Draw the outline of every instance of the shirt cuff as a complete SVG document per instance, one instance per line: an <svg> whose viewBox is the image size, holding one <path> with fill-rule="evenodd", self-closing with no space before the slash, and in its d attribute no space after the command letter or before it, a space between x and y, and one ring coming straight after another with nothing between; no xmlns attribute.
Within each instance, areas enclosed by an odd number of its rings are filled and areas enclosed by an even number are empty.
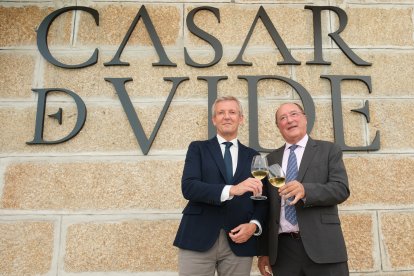
<svg viewBox="0 0 414 276"><path fill-rule="evenodd" d="M226 185L223 189L221 195L221 199L220 197L221 202L225 202L224 201L233 199L234 196L230 196L230 187L231 189L232 185Z"/></svg>
<svg viewBox="0 0 414 276"><path fill-rule="evenodd" d="M256 220L251 220L250 223L253 223L257 225L257 229L254 234L254 236L260 236L262 233L262 228L260 222Z"/></svg>

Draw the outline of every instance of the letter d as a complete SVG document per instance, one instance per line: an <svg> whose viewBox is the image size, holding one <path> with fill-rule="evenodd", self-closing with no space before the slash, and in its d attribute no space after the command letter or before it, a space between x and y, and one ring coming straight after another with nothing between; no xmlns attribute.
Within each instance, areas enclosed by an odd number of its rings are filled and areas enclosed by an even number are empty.
<svg viewBox="0 0 414 276"><path fill-rule="evenodd" d="M30 144L56 144L64 142L69 140L78 134L83 127L86 120L86 107L84 103L80 97L75 93L66 89L60 88L50 88L48 89L32 89L32 91L38 93L38 107L36 115L36 122L34 138L32 141L25 143ZM74 99L76 104L78 113L77 118L76 124L74 128L69 135L59 140L51 141L45 141L43 138L44 121L46 101L47 93L52 92L61 92L65 93L70 96Z"/></svg>

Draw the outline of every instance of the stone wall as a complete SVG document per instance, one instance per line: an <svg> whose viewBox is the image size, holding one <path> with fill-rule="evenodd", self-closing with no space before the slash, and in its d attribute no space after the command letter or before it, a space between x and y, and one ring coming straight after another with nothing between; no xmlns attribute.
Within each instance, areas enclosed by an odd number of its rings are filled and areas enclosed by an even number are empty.
<svg viewBox="0 0 414 276"><path fill-rule="evenodd" d="M199 76L228 76L218 84L218 95L233 95L239 97L248 112L248 82L237 76L276 75L291 79L301 84L311 95L316 107L316 118L311 137L334 141L330 83L320 75L343 75L370 76L372 84L371 94L361 81L346 81L341 88L342 107L345 141L348 146L369 146L379 130L381 148L377 151L346 151L344 157L350 180L351 198L339 207L349 255L351 275L414 275L414 183L411 179L414 169L414 80L414 4L413 0L287 1L258 0L206 1L169 1L7 0L0 3L0 275L151 275L177 275L177 250L171 245L186 201L181 196L180 178L189 141L208 138L208 84ZM75 92L87 106L87 120L81 132L67 142L51 145L28 145L34 136L38 94L31 89L62 88ZM258 85L258 125L260 146L270 149L280 147L282 140L275 127L273 118L276 107L283 102L300 100L297 93L284 82L266 79ZM132 78L126 88L147 136L151 134L172 85L164 77L189 77L179 86L148 155L143 154L114 88L105 78ZM324 59L332 65L309 65L314 55L312 13L305 5L339 7L347 13L348 23L341 36L356 54L373 66L355 66L327 35L338 29L338 15L328 11L322 12L322 42ZM36 30L47 15L64 6L88 6L99 11L99 25L95 24L91 15L81 11L66 13L56 19L49 30L48 44L53 57L66 64L79 64L89 59L95 48L99 49L98 64L80 69L65 69L52 65L40 54L36 41ZM46 115L63 110L62 126L55 119L45 116L43 139L51 141L65 137L74 127L78 112L72 98L60 93L48 96ZM139 9L144 3L168 57L177 67L153 66L159 59L141 19L120 58L131 66L103 66L113 58ZM211 6L220 10L220 23L212 12L204 11L196 15L195 24L218 39L223 44L223 59L209 68L197 68L184 64L184 46L195 62L208 63L215 57L212 47L191 33L185 24L188 13L198 6ZM301 65L277 65L283 58L259 19L242 58L253 66L228 66L238 55L260 6L264 8L292 55ZM370 122L350 109L360 109L369 100ZM249 145L249 124L247 119L238 138ZM255 265L251 274L259 275Z"/></svg>

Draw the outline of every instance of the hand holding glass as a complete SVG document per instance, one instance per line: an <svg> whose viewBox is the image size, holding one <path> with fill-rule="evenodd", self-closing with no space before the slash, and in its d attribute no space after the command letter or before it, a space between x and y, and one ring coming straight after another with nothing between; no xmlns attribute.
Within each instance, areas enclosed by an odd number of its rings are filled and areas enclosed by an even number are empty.
<svg viewBox="0 0 414 276"><path fill-rule="evenodd" d="M267 176L268 172L267 163L267 159L260 156L261 155L257 155L253 157L253 158L251 166L251 172L253 176L257 179L261 180ZM260 195L255 195L251 196L251 199L258 200L266 200L267 198L268 197L258 194Z"/></svg>
<svg viewBox="0 0 414 276"><path fill-rule="evenodd" d="M285 174L283 170L280 165L276 163L268 167L269 175L269 182L274 186L277 188L279 188L285 185ZM289 201L287 198L282 205L283 206L287 203L289 203Z"/></svg>

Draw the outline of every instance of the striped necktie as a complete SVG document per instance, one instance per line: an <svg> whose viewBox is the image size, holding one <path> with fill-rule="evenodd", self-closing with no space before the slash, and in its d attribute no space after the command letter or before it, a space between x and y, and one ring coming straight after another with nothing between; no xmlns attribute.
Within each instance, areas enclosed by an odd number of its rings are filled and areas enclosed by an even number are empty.
<svg viewBox="0 0 414 276"><path fill-rule="evenodd" d="M288 182L296 179L298 174L297 160L294 151L299 146L295 145L291 145L293 146L290 146L290 152L288 160L286 176L286 183L289 183ZM285 217L287 221L293 225L297 225L297 220L295 206L293 205L286 204L285 207Z"/></svg>

